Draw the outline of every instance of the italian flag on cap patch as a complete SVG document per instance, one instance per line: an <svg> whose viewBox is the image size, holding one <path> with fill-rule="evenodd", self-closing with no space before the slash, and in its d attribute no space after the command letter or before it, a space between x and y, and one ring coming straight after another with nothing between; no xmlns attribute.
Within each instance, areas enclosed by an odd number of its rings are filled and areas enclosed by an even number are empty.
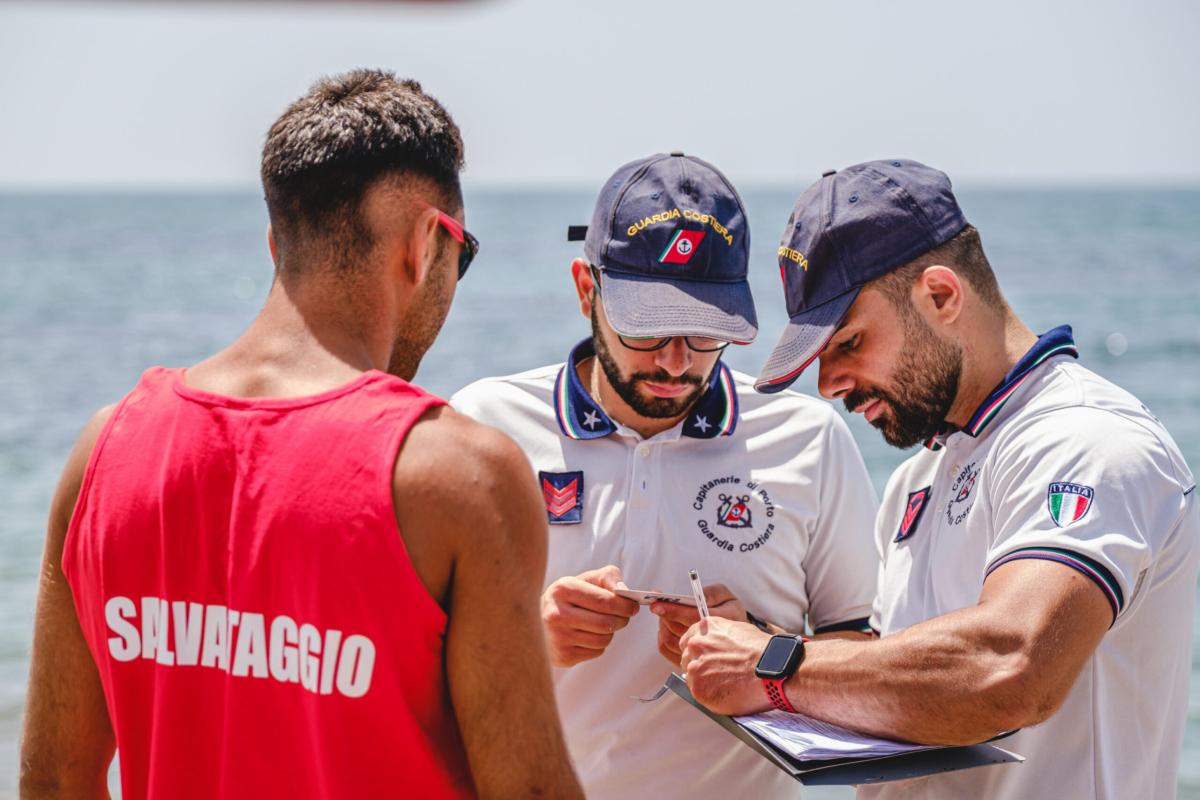
<svg viewBox="0 0 1200 800"><path fill-rule="evenodd" d="M679 229L674 235L660 257L660 263L687 264L704 236L706 232Z"/></svg>
<svg viewBox="0 0 1200 800"><path fill-rule="evenodd" d="M1051 517L1057 526L1064 527L1084 517L1090 508L1094 497L1094 490L1090 487L1069 483L1051 483L1048 490L1048 506Z"/></svg>

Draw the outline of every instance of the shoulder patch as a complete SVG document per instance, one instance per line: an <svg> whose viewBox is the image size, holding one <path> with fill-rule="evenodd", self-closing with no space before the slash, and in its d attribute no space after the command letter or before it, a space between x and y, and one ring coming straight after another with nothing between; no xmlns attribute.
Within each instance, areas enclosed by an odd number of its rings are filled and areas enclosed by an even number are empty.
<svg viewBox="0 0 1200 800"><path fill-rule="evenodd" d="M1066 482L1056 482L1049 485L1047 498L1048 508L1052 521L1059 527L1065 527L1083 518L1089 511L1094 498L1094 491L1092 487Z"/></svg>
<svg viewBox="0 0 1200 800"><path fill-rule="evenodd" d="M555 472L539 471L538 475L550 524L580 524L582 519L584 492L584 475L583 471Z"/></svg>
<svg viewBox="0 0 1200 800"><path fill-rule="evenodd" d="M893 541L900 542L910 537L914 533L931 491L930 485L909 494L904 513L897 533Z"/></svg>

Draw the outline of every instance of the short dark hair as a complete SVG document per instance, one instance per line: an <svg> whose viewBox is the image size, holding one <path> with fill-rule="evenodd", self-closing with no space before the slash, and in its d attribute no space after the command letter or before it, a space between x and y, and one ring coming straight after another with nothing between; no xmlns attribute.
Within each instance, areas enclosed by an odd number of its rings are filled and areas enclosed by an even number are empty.
<svg viewBox="0 0 1200 800"><path fill-rule="evenodd" d="M305 95L291 104L270 128L262 153L261 176L281 268L296 269L308 244L323 242L323 252L335 254L339 266L352 264L374 244L371 232L360 216L360 204L367 190L383 177L419 177L430 181L451 213L462 203L459 175L463 165L463 145L458 127L444 107L412 80L399 80L392 72L375 69L359 69L318 80Z"/></svg>
<svg viewBox="0 0 1200 800"><path fill-rule="evenodd" d="M927 267L937 265L949 266L969 284L986 304L998 309L1006 305L997 280L984 251L978 230L969 224L955 236L893 271L873 281L870 285L880 291L901 311L911 308L911 290L914 282Z"/></svg>

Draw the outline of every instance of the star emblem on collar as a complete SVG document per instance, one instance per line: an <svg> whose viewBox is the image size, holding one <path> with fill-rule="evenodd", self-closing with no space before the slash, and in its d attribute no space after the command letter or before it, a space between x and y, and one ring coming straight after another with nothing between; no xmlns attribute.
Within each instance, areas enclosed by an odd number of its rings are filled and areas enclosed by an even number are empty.
<svg viewBox="0 0 1200 800"><path fill-rule="evenodd" d="M585 417L582 423L590 430L594 430L596 426L600 424L600 420L597 414L594 410L589 410L585 412Z"/></svg>
<svg viewBox="0 0 1200 800"><path fill-rule="evenodd" d="M693 425L703 433L706 433L708 429L711 425L704 416L696 415Z"/></svg>

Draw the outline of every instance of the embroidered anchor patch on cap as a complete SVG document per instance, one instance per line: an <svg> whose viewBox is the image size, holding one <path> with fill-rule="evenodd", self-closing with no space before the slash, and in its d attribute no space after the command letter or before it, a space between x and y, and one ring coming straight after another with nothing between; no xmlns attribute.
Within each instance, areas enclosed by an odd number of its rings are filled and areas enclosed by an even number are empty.
<svg viewBox="0 0 1200 800"><path fill-rule="evenodd" d="M550 524L580 524L582 519L584 488L584 475L582 471L561 472L561 473L538 471L539 478Z"/></svg>
<svg viewBox="0 0 1200 800"><path fill-rule="evenodd" d="M909 494L904 514L897 533L893 541L900 542L910 537L915 531L916 527L930 494L931 487L926 487Z"/></svg>
<svg viewBox="0 0 1200 800"><path fill-rule="evenodd" d="M1048 490L1048 508L1052 519L1058 527L1064 527L1083 518L1090 509L1094 496L1094 490L1090 487L1064 482L1050 483Z"/></svg>
<svg viewBox="0 0 1200 800"><path fill-rule="evenodd" d="M706 233L702 231L687 230L681 229L676 232L659 258L660 263L665 263L687 265L691 258Z"/></svg>

